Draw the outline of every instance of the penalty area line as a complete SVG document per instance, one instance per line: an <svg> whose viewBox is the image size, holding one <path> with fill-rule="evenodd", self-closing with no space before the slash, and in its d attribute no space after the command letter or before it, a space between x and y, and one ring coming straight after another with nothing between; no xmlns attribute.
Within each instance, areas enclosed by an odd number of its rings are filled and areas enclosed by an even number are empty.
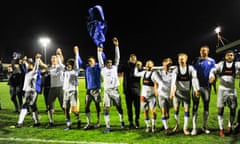
<svg viewBox="0 0 240 144"><path fill-rule="evenodd" d="M19 141L26 142L34 142L49 143L54 143L69 144L116 144L116 143L100 142L87 142L75 141L59 140L52 140L40 139L24 138L16 138L12 137L8 138L1 138L0 136L0 141L16 141L21 142ZM123 144L125 143L120 143Z"/></svg>

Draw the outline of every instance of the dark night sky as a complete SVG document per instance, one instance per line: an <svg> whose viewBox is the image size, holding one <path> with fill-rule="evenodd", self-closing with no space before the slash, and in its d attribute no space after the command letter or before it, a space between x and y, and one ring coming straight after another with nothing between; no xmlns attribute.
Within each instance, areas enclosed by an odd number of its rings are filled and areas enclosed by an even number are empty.
<svg viewBox="0 0 240 144"><path fill-rule="evenodd" d="M36 1L8 1L0 6L1 26L0 39L0 56L6 63L14 51L19 52L32 58L36 52L42 52L42 47L38 42L39 36L48 36L53 40L47 51L48 61L50 57L54 52L57 47L62 47L66 59L73 56L72 47L77 44L80 48L80 54L84 60L89 56L96 56L96 48L89 36L86 27L86 21L88 14L88 9L96 4L102 5L106 19L108 23L108 28L106 36L107 40L105 43L105 51L108 57L112 58L113 45L111 40L113 36L117 36L120 42L121 62L126 61L130 53L136 53L139 59L144 62L149 59L154 60L156 64L160 64L163 57L171 57L175 60L177 52L185 52L192 57L198 56L199 52L199 47L206 44L210 46L213 55L217 43L217 39L213 29L219 24L222 28L223 36L230 41L234 41L240 38L240 9L240 0L204 0L182 1L165 0L139 1L135 1L130 3L122 0L103 1L98 2L83 0L53 1L40 0Z"/></svg>

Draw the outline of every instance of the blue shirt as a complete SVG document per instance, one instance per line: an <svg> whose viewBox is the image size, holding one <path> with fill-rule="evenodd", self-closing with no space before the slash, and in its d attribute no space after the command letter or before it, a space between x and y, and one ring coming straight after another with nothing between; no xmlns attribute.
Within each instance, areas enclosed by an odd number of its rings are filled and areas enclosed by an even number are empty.
<svg viewBox="0 0 240 144"><path fill-rule="evenodd" d="M88 66L90 65L85 65L82 60L80 56L78 54L78 62L79 66L85 69L85 77L86 87L88 90L95 89L100 89L101 87L101 69L99 64L97 63L92 67Z"/></svg>
<svg viewBox="0 0 240 144"><path fill-rule="evenodd" d="M87 89L96 89L96 88L100 89L101 87L101 70L99 64L95 64L94 67L86 66L85 72L86 84Z"/></svg>
<svg viewBox="0 0 240 144"><path fill-rule="evenodd" d="M210 87L209 80L209 76L210 70L214 67L216 62L215 61L214 59L209 57L206 59L202 59L199 57L198 57L196 62L193 65L197 72L197 75L199 82L200 87Z"/></svg>

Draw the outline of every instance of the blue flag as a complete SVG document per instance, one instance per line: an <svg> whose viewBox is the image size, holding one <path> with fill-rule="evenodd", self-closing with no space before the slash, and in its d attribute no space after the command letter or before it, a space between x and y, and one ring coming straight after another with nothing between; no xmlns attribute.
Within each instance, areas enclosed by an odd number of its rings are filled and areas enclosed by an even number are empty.
<svg viewBox="0 0 240 144"><path fill-rule="evenodd" d="M87 29L89 33L89 34L93 41L95 45L101 48L105 47L103 45L103 44L105 41L106 40L105 37L107 29L107 24L105 20L103 11L102 6L98 5L94 5L96 6L92 7L88 10L89 14L88 20L87 23Z"/></svg>

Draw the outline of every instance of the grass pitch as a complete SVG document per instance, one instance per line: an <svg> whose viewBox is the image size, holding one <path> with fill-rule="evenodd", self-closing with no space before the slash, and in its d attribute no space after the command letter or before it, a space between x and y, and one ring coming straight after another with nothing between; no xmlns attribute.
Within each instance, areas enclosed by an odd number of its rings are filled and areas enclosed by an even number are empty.
<svg viewBox="0 0 240 144"><path fill-rule="evenodd" d="M54 115L56 127L49 129L44 129L48 121L43 95L39 95L37 103L41 118L40 120L41 126L37 128L31 126L33 123L31 115L27 115L24 121L23 128L11 128L10 126L16 124L19 115L13 112L14 108L13 104L10 99L8 86L6 82L0 82L0 101L2 106L2 110L0 110L0 143L7 144L13 144L17 143L26 144L60 143L62 144L73 143L77 144L78 143L82 144L89 143L95 144L96 143L102 144L109 143L149 144L153 143L154 144L184 144L189 143L193 144L197 143L206 144L220 143L225 144L240 144L240 135L231 135L220 138L218 134L218 126L216 100L216 94L212 92L209 115L208 126L211 131L211 134L200 133L196 136L185 136L182 131L166 136L162 130L161 113L159 108L157 108L157 131L154 133L145 133L145 125L143 117L143 111L141 111L140 120L140 129L127 130L128 120L125 100L125 96L122 92L122 86L119 87L121 94L124 113L124 118L126 126L126 129L121 129L118 114L115 107L113 105L110 111L111 127L112 131L108 134L103 133L105 126L103 115L103 110L101 117L101 128L88 130L77 129L75 118L73 114L71 116L73 124L72 129L68 131L64 131L65 125L65 116L61 110L57 99L55 102L55 111ZM79 79L79 90L80 112L82 127L86 124L86 120L84 111L85 87L84 79ZM202 101L200 101L198 123L199 132L202 124ZM169 125L171 129L175 126L175 121L173 117L173 109L171 109L170 114ZM94 104L92 102L91 109L92 122L96 122L96 113ZM224 117L225 128L226 126L229 114L228 108L225 108ZM183 120L183 109L181 106L180 111L180 124L182 130ZM190 114L189 125L191 131L192 125L191 112ZM240 102L239 98L237 102ZM121 77L120 80L122 82Z"/></svg>

